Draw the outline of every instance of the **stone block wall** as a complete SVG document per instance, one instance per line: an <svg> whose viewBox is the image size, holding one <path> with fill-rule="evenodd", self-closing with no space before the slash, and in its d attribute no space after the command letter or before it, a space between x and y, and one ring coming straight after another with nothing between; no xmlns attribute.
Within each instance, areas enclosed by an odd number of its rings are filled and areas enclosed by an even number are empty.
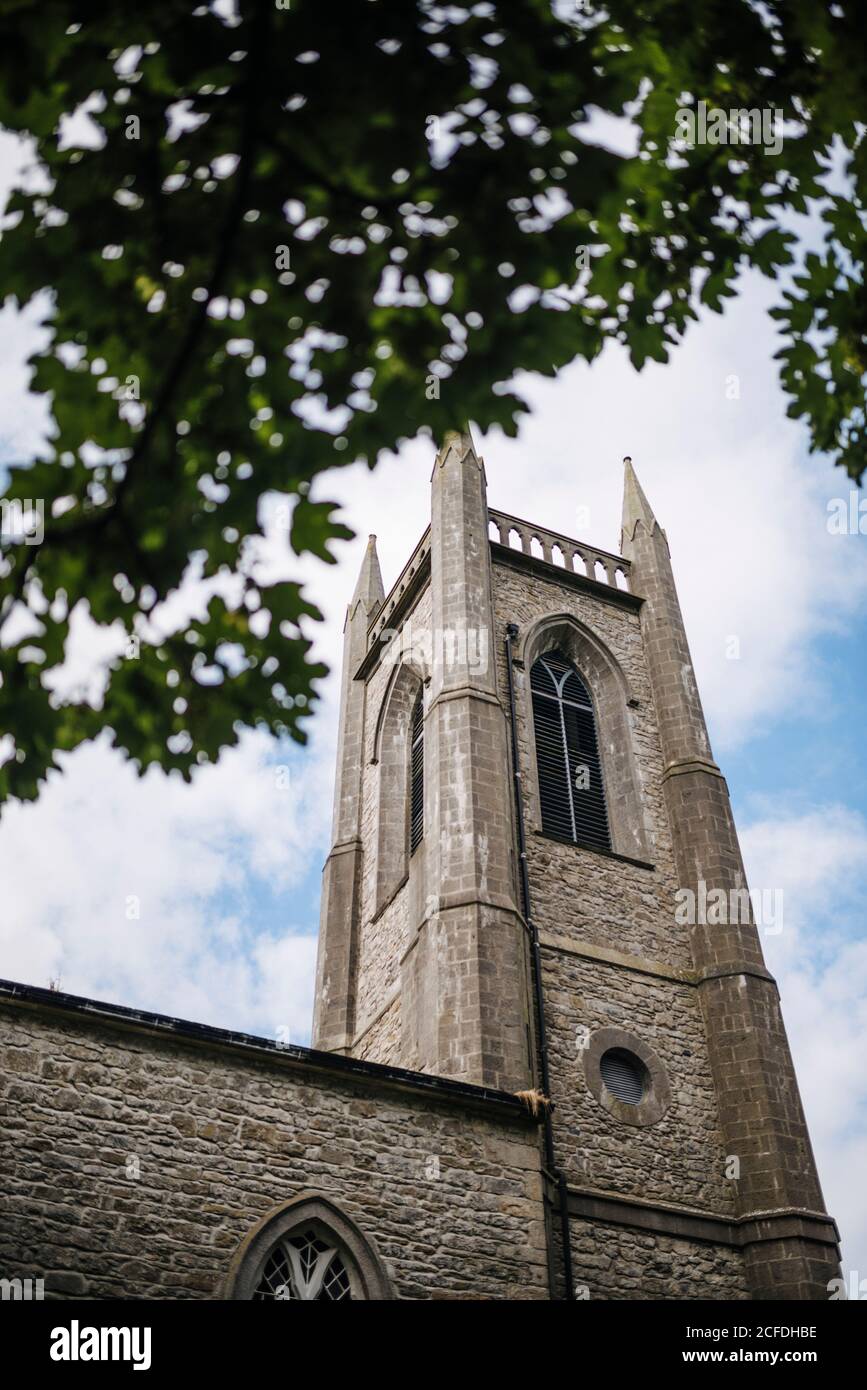
<svg viewBox="0 0 867 1390"><path fill-rule="evenodd" d="M543 949L544 984L559 1164L571 1185L691 1207L728 1216L734 1213L734 1183L726 1178L726 1156L722 1144L701 1011L695 986L637 974L618 965L584 959L564 949ZM665 1113L654 1123L628 1127L599 1103L587 1081L586 1041L600 1028L618 1028L646 1042L657 1055L667 1077L671 1098Z"/></svg>
<svg viewBox="0 0 867 1390"><path fill-rule="evenodd" d="M704 857L698 855L709 881L719 858L725 869L740 859L730 813L721 809L725 786L718 774L690 769L690 777L673 777L661 736L660 698L672 705L688 673L672 661L665 696L658 696L635 600L619 600L560 579L553 569L493 551L496 644L501 692L508 688L504 644L507 623L520 629L514 644L518 743L524 793L533 917L541 936L556 1161L569 1184L570 1204L588 1208L576 1227L573 1256L574 1281L597 1291L589 1296L690 1298L823 1297L827 1280L837 1269L836 1227L824 1213L780 1018L775 986L755 956L719 933L703 944L677 919L675 892L695 876L685 871L683 846L701 842ZM614 768L617 797L607 796L613 844L618 849L618 816L627 815L633 840L638 825L647 849L639 858L559 842L541 833L529 669L539 650L534 625L549 620L553 636L572 641L592 667L599 642L605 645L595 671L575 658L595 698L600 749L605 773ZM607 1047L619 1046L642 1058L650 1070L651 1083L638 1107L614 1100L600 1080L599 1060ZM622 742L625 726L634 756L634 770L604 763L611 735ZM618 1224L610 1227L596 1199L603 1196L617 1208ZM600 683L613 659L617 680L600 692ZM778 1152L769 1150L768 1130L782 1134ZM649 1208L663 1224L641 1225ZM745 997L761 999L748 1019ZM708 787L702 802L693 786ZM765 1042L758 1047L755 1019Z"/></svg>
<svg viewBox="0 0 867 1390"><path fill-rule="evenodd" d="M317 1192L353 1221L381 1258L397 1299L547 1299L548 1283L537 1128L514 1097L396 1073L362 1063L274 1045L17 986L3 986L0 1000L0 1277L45 1277L47 1297L170 1299L220 1298L233 1258L253 1226L271 1210L301 1193Z"/></svg>
<svg viewBox="0 0 867 1390"><path fill-rule="evenodd" d="M573 1259L580 1296L591 1300L744 1300L749 1298L741 1252L725 1245L692 1241L665 1234L572 1219L571 1232Z"/></svg>
<svg viewBox="0 0 867 1390"><path fill-rule="evenodd" d="M637 613L558 583L553 572L550 580L494 563L494 601L497 632L495 641L501 690L507 689L504 646L506 624L515 622L522 633L545 615L569 613L599 637L619 663L638 706L627 711L631 733L650 869L542 837L537 805L532 710L529 689L530 671L515 669L518 734L528 825L528 856L535 914L541 927L581 940L683 968L692 967L691 945L685 930L673 921L678 881L670 830L662 790L662 755ZM605 728L598 729L600 743L605 739Z"/></svg>
<svg viewBox="0 0 867 1390"><path fill-rule="evenodd" d="M354 1054L363 1060L374 1061L381 1064L398 1066L402 1065L401 1048L401 998L399 990L369 1024L366 1030L357 1041Z"/></svg>
<svg viewBox="0 0 867 1390"><path fill-rule="evenodd" d="M625 714L634 757L636 806L629 811L632 823L641 825L646 848L644 863L559 842L543 835L537 801L529 661L515 667L519 753L526 804L527 848L533 913L541 938L556 1159L572 1192L604 1193L645 1204L666 1204L729 1218L734 1215L734 1182L728 1178L703 1017L687 929L674 920L677 868L662 787L663 761L638 611L509 562L498 561L495 552L494 599L500 687L507 690L504 638L507 623L518 625L520 655L524 656L524 639L539 619L570 614L604 645L618 664L630 702ZM573 1279L594 1298L746 1298L743 1254L722 1233L718 1244L588 1220L573 1220ZM602 1104L588 1082L587 1043L601 1029L615 1029L651 1048L666 1085L667 1102L662 1116L645 1124L629 1124ZM591 672L583 671L596 700L600 748L611 733ZM609 818L624 813L609 797Z"/></svg>
<svg viewBox="0 0 867 1390"><path fill-rule="evenodd" d="M359 955L356 992L356 1033L358 1055L377 1062L396 1063L400 1060L400 1007L390 1010L390 1027L380 1027L377 1020L400 993L401 962L417 923L412 920L415 904L408 876L388 902L377 907L377 875L380 796L380 765L376 759L376 743L380 715L394 675L395 663L383 659L366 684L363 750L361 835L362 847L362 878ZM425 642L430 643L431 599L429 582L398 626L401 635L393 641L407 643L409 651L424 652Z"/></svg>

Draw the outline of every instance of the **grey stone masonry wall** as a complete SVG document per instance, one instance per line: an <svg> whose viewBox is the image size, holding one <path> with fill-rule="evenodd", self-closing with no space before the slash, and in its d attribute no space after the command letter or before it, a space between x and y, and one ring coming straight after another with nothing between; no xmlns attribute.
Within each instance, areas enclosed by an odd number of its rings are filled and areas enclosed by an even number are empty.
<svg viewBox="0 0 867 1390"><path fill-rule="evenodd" d="M504 651L505 626L511 621L519 627L521 665L515 672L519 746L527 815L528 853L534 912L541 927L566 934L569 938L649 958L678 968L690 968L692 957L687 933L673 922L678 879L670 830L662 789L662 756L638 613L599 597L564 588L552 566L547 579L497 562L494 567L495 641L501 689L507 686ZM541 834L528 661L522 657L540 622L566 613L607 648L620 667L628 685L621 697L635 763L637 814L644 830L645 846L643 857L653 869L546 838ZM610 733L603 709L598 720L600 750L604 756ZM547 647L544 632L531 646ZM634 708L627 706L627 697L637 702Z"/></svg>
<svg viewBox="0 0 867 1390"><path fill-rule="evenodd" d="M725 1147L741 1161L736 1191L741 1216L803 1213L799 1229L787 1239L765 1242L750 1251L749 1269L754 1297L822 1298L839 1268L834 1244L822 1244L827 1218L780 1009L776 984L766 969L756 926L741 917L720 925L693 925L690 944L699 987ZM697 894L700 885L729 894L745 889L746 879L725 780L713 760L676 590L667 541L627 460L623 524L623 552L632 562L632 580L643 597L641 628L659 726L664 768L662 779L680 886Z"/></svg>
<svg viewBox="0 0 867 1390"><path fill-rule="evenodd" d="M543 950L544 980L559 1163L570 1184L728 1215L734 1214L734 1184L726 1178L726 1163L700 1005L695 987L636 973L613 964L583 959L564 950ZM628 1127L600 1103L587 1081L586 1041L597 1029L613 1027L634 1035L653 1048L665 1070L671 1094L670 1105L655 1124Z"/></svg>
<svg viewBox="0 0 867 1390"><path fill-rule="evenodd" d="M356 1028L356 975L358 963L362 864L361 820L364 720L364 688L354 681L355 672L366 651L369 618L383 600L383 587L374 536L371 536L345 622L343 662L333 816L332 849L324 866L313 1026L314 1043L325 1050L347 1051L351 1048Z"/></svg>
<svg viewBox="0 0 867 1390"><path fill-rule="evenodd" d="M603 568L568 569L571 541L487 508L485 469L467 433L448 433L432 469L431 523L387 598L368 559L353 602L343 693L334 849L325 875L317 1044L432 1075L516 1091L540 1075L528 932L519 889L505 632L513 624L516 730L533 923L539 933L549 1052L554 1148L576 1227L574 1277L601 1297L823 1298L838 1266L837 1231L824 1208L777 999L752 922L721 929L690 925L677 915L678 889L746 887L726 786L712 758L665 539L628 465L621 560L593 551ZM575 663L593 699L611 842L610 851L559 841L542 830L529 675L535 659L555 647ZM414 853L409 853L409 725L421 694L424 732L424 834ZM602 1057L611 1047L633 1052L644 1069L643 1091L634 1105L616 1098L602 1080ZM379 641L389 628L403 639L413 627L423 646L388 661ZM521 551L503 543L517 527Z"/></svg>
<svg viewBox="0 0 867 1390"><path fill-rule="evenodd" d="M356 682L365 692L365 721L361 835L363 859L354 1053L374 1061L397 1064L400 1060L399 1016L393 1020L398 1032L375 1026L375 1021L401 984L401 963L416 925L413 916L417 898L420 863L409 862L407 812L409 722L417 691L430 674L423 661L430 639L431 615L430 583L426 584L395 628L399 658L382 660L366 683ZM383 786L383 764L392 754L384 745L403 741L403 786L397 794ZM388 837L384 817L395 812L390 802L400 802L399 823ZM391 885L381 898L379 884L387 882ZM386 867L382 860L387 854L393 861Z"/></svg>
<svg viewBox="0 0 867 1390"><path fill-rule="evenodd" d="M574 1278L604 1297L827 1297L827 1281L837 1273L837 1229L824 1211L773 985L752 925L743 935L697 931L676 917L677 890L704 877L710 886L745 883L724 783L713 765L662 534L639 521L624 552L632 562L629 595L492 543L495 636L500 694L508 689L504 637L508 623L519 629L513 643L519 752L533 921L539 929L548 1035L555 1156L573 1198L639 1203L667 1213L683 1209L678 1230L610 1231L596 1209L581 1225L573 1252ZM562 650L582 673L594 702L612 845L611 853L553 840L542 830L529 680L533 661L552 647ZM641 1105L629 1106L613 1098L601 1079L600 1058L611 1047L625 1048L643 1060L651 1080ZM594 1235L607 1242L607 1255L590 1249Z"/></svg>
<svg viewBox="0 0 867 1390"><path fill-rule="evenodd" d="M518 625L515 678L519 753L526 806L528 864L534 921L540 929L556 1158L571 1190L585 1190L732 1216L735 1197L726 1164L701 1006L694 980L688 933L673 920L678 875L662 788L662 754L637 605L562 583L554 566L544 574L496 551L493 576L500 687L507 685L503 640L507 623ZM619 816L641 829L644 863L551 840L541 832L529 677L532 660L553 645L565 648L589 684L597 706L597 730L603 758L612 741L629 738L634 765L629 776L620 776L623 802L608 806L616 845ZM718 1245L606 1226L592 1220L573 1222L573 1281L592 1298L742 1298L747 1296L742 1252L722 1239ZM671 1102L656 1123L632 1127L602 1105L587 1080L587 1042L610 1027L652 1046L667 1077ZM622 682L604 680L596 643L618 668ZM612 765L603 763L608 793Z"/></svg>
<svg viewBox="0 0 867 1390"><path fill-rule="evenodd" d="M362 758L358 850L350 892L348 867L340 881L334 869L327 887L337 903L333 885L346 880L339 904L357 913L347 1014L353 1025L346 1049L355 1055L392 1062L418 1071L515 1091L531 1084L528 944L517 902L507 731L495 670L484 467L467 435L450 433L438 453L431 480L431 529L372 618L350 691L344 686L341 723L363 722L358 747ZM420 696L423 710L424 835L413 852L409 852L410 722ZM340 928L336 908L327 907L329 942L320 946L320 962L343 952L347 927Z"/></svg>
<svg viewBox="0 0 867 1390"><path fill-rule="evenodd" d="M466 434L450 433L437 456L432 474L431 573L433 661L425 723L425 894L422 918L405 962L402 1004L403 1064L515 1091L530 1084L528 953L525 929L517 907L513 822L508 791L508 751L505 720L494 667L490 548L484 467Z"/></svg>
<svg viewBox="0 0 867 1390"><path fill-rule="evenodd" d="M45 1277L47 1297L207 1299L224 1297L229 1270L253 1227L270 1211L302 1193L317 1193L352 1221L381 1260L396 1299L547 1299L548 1291L537 1130L515 1098L294 1049L256 1041L17 986L0 985L0 1277Z"/></svg>
<svg viewBox="0 0 867 1390"><path fill-rule="evenodd" d="M370 1024L366 1030L356 1041L353 1054L361 1059L388 1065L399 1065L401 1056L400 1045L400 998L399 993Z"/></svg>
<svg viewBox="0 0 867 1390"><path fill-rule="evenodd" d="M721 1244L701 1243L663 1234L601 1224L595 1221L571 1220L572 1250L579 1296L590 1300L744 1300L750 1298L740 1251Z"/></svg>

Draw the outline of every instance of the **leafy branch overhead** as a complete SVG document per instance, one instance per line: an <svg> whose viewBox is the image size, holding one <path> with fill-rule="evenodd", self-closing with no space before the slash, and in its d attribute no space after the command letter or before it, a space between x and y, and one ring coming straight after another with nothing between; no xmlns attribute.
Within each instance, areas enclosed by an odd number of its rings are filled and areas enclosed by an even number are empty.
<svg viewBox="0 0 867 1390"><path fill-rule="evenodd" d="M8 202L0 246L0 287L20 307L41 296L47 331L34 358L33 387L49 400L53 433L40 458L15 460L7 499L42 500L45 528L22 543L5 527L0 575L0 727L13 754L0 767L0 797L33 797L56 756L106 728L135 762L190 772L254 724L301 738L319 674L301 626L318 616L297 585L263 562L264 511L285 511L284 551L332 558L331 543L349 534L310 490L318 472L377 454L426 428L435 438L464 418L514 434L525 405L511 381L518 369L552 374L577 357L593 359L609 338L625 344L635 365L666 359L703 303L718 310L744 267L793 272L779 293L782 381L815 446L859 479L865 468L864 105L866 55L855 1L631 0L437 6L420 0L354 0L344 5L246 0L215 8L185 0L15 2L0 8L0 125L33 138L39 170ZM92 622L118 633L118 651L98 696L71 693L54 679L84 604ZM772 110L782 143L688 143L678 137L678 112L708 108ZM792 215L810 211L822 221L814 249L798 261ZM192 617L170 617L184 576L202 598Z"/></svg>

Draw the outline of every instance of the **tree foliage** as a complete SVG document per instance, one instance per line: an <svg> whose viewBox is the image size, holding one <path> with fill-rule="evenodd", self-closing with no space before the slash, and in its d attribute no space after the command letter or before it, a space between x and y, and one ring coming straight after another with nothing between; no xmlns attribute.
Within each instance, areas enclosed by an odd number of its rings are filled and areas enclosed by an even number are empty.
<svg viewBox="0 0 867 1390"><path fill-rule="evenodd" d="M793 266L779 297L782 382L812 442L859 479L865 468L864 107L866 59L857 0L618 0L434 5L427 0L239 1L214 6L185 0L53 0L0 2L0 125L33 138L41 178L10 198L0 245L0 287L19 306L46 292L46 342L34 356L33 388L49 399L53 434L45 454L12 469L8 499L44 499L44 537L19 544L6 528L0 572L0 726L15 752L0 768L0 797L32 798L57 755L106 728L136 764L190 772L254 724L301 739L317 676L301 626L318 615L294 581L271 578L261 561L262 497L275 493L286 505L286 549L333 558L332 542L349 534L309 489L321 470L391 448L425 428L435 437L465 418L515 434L524 403L510 381L518 368L550 375L577 357L593 359L610 338L626 345L634 365L666 360L702 304L719 309L745 266L775 278ZM133 640L113 662L98 701L51 691L77 606ZM783 145L679 142L678 112L708 107L774 111ZM210 586L207 606L173 627L161 606L191 571ZM795 265L797 213L820 219L813 249Z"/></svg>

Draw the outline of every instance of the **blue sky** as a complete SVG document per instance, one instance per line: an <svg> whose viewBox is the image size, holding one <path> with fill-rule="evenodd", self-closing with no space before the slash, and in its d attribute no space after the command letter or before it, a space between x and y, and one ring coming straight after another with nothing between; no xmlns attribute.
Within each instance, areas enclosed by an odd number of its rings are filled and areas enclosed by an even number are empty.
<svg viewBox="0 0 867 1390"><path fill-rule="evenodd" d="M867 615L863 615L845 631L819 637L811 644L810 657L821 677L826 699L816 701L808 693L781 718L730 753L726 760L726 772L736 810L740 815L747 809L751 790L808 802L837 798L844 788L847 804L867 815L867 741L864 724L864 707L867 690ZM865 537L840 538L853 547L865 545Z"/></svg>

